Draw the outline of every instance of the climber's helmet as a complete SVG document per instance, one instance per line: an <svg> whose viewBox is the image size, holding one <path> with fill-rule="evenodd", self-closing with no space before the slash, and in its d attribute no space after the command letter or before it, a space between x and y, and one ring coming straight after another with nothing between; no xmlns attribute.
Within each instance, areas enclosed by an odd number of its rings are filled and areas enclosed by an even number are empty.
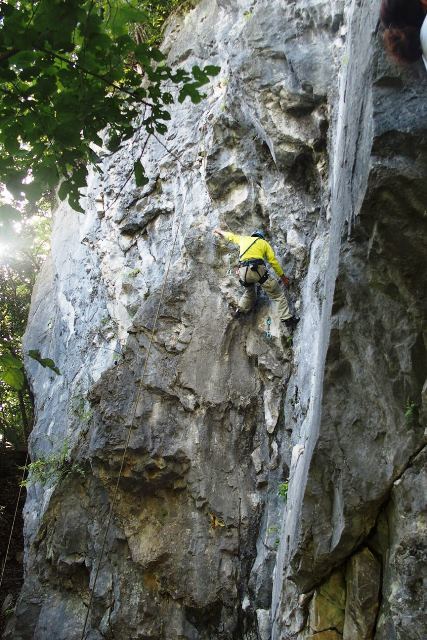
<svg viewBox="0 0 427 640"><path fill-rule="evenodd" d="M265 239L265 237L264 233L260 230L255 230L251 235L251 237L258 237L262 239Z"/></svg>

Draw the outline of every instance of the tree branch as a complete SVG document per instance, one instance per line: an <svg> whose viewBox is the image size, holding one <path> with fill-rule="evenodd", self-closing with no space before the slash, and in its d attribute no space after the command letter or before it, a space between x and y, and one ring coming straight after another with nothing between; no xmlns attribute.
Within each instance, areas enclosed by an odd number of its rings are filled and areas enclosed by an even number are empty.
<svg viewBox="0 0 427 640"><path fill-rule="evenodd" d="M38 49L41 51L50 55L51 55L55 58L64 62L73 69L80 70L86 74L96 78L100 80L105 84L115 89L128 95L142 104L151 108L153 108L153 104L137 97L133 92L125 88L120 86L101 75L91 71L72 61L50 50L42 49Z"/></svg>
<svg viewBox="0 0 427 640"><path fill-rule="evenodd" d="M95 73L57 53L51 50L42 48L35 48L37 50L52 56L57 59L65 63L72 68L81 71L86 74L101 80L106 85L114 88L119 91L124 93L146 106L153 108L153 104L136 96L132 91L121 86L99 74ZM0 53L0 62L8 59L20 51L20 50L16 48Z"/></svg>

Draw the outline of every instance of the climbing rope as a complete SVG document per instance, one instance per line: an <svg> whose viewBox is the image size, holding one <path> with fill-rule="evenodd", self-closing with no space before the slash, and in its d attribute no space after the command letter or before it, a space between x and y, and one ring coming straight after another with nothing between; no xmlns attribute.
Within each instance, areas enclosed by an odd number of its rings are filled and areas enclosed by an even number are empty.
<svg viewBox="0 0 427 640"><path fill-rule="evenodd" d="M142 395L144 379L154 339L155 331L160 313L161 306L169 273L173 255L178 235L181 225L182 216L188 192L187 190L184 197L180 213L177 217L177 226L172 245L169 253L167 265L162 285L159 301L157 307L154 321L140 381L132 408L130 421L128 427L124 450L122 455L120 467L111 503L97 567L91 590L89 602L85 618L82 634L80 640L84 640L85 638L87 624L92 605L96 585L106 545L108 535L113 513L117 500L119 485L123 470L127 452L129 446L132 428L138 405Z"/></svg>
<svg viewBox="0 0 427 640"><path fill-rule="evenodd" d="M0 588L1 588L3 581L10 547L15 524L17 516L18 509L25 477L29 455L28 450L27 452L25 462L24 464L22 477L19 486L19 490L15 508L10 532L9 537L2 568L0 579Z"/></svg>

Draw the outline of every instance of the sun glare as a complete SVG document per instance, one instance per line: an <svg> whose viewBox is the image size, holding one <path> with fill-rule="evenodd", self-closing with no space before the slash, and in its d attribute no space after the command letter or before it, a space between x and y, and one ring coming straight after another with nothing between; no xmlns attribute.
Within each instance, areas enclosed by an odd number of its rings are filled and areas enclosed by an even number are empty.
<svg viewBox="0 0 427 640"><path fill-rule="evenodd" d="M8 255L10 249L8 245L6 243L2 242L0 242L0 264L3 264L5 261Z"/></svg>

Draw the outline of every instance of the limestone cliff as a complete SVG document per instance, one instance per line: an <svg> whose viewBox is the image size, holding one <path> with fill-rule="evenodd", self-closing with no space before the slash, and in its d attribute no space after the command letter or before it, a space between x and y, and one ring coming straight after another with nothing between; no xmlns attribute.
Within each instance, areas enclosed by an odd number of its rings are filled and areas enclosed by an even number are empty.
<svg viewBox="0 0 427 640"><path fill-rule="evenodd" d="M61 377L28 361L36 402L37 422L31 437L32 459L69 448L71 472L58 481L30 487L25 511L26 577L21 597L5 637L16 640L76 640L80 639L127 433L131 424L129 448L89 618L86 639L226 640L230 639L419 640L427 635L422 609L422 576L426 569L425 477L426 358L425 339L427 148L427 82L422 63L402 72L385 59L377 26L378 0L273 0L202 0L197 7L169 24L164 45L171 62L189 66L209 61L222 67L201 105L183 104L174 108L168 134L161 140L151 139L143 156L150 182L139 189L128 176L144 142L137 136L113 156L104 155L102 179L94 174L84 199L85 216L60 207L56 214L51 256L38 279L25 342L56 361ZM230 311L240 293L233 269L237 254L211 234L217 225L239 233L264 228L292 282L289 295L301 319L293 341L282 338L275 307L262 295L253 314L237 322ZM159 299L160 312L145 374L143 370ZM278 495L279 485L290 479L287 499Z"/></svg>

